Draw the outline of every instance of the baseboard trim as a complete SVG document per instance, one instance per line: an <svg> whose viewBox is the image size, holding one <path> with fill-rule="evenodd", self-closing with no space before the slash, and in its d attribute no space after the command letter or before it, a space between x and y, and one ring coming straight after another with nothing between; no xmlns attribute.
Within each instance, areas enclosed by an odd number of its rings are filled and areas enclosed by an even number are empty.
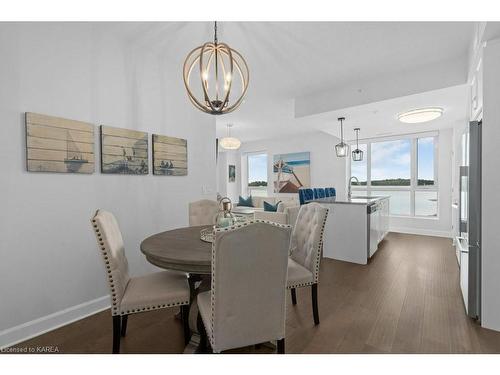
<svg viewBox="0 0 500 375"><path fill-rule="evenodd" d="M453 238L453 236L452 232L445 231L441 231L425 229L420 229L401 227L390 227L390 232L409 234L421 235L432 236L449 238Z"/></svg>
<svg viewBox="0 0 500 375"><path fill-rule="evenodd" d="M0 349L6 348L66 325L107 309L110 308L110 303L109 296L104 296L57 312L19 325L2 331L0 331Z"/></svg>

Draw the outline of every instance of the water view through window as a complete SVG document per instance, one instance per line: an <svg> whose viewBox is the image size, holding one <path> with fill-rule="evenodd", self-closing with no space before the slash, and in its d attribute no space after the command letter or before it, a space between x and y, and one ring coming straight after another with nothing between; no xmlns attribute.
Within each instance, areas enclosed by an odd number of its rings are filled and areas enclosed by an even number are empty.
<svg viewBox="0 0 500 375"><path fill-rule="evenodd" d="M256 196L267 196L267 185L268 181L267 172L267 154L263 153L261 154L250 154L247 156L248 166L248 181L247 190L249 195Z"/></svg>
<svg viewBox="0 0 500 375"><path fill-rule="evenodd" d="M390 197L390 211L391 215L403 216L438 217L438 198L436 165L435 165L438 136L427 136L423 137L410 136L406 138L384 141L370 141L359 146L367 156L362 162L351 161L351 175L359 179L361 187L356 186L357 184L353 181L353 190L356 190L356 195L362 195L375 196L382 195ZM417 159L412 163L412 154Z"/></svg>
<svg viewBox="0 0 500 375"><path fill-rule="evenodd" d="M410 186L411 168L411 143L409 139L372 143L371 148L371 182L372 186Z"/></svg>
<svg viewBox="0 0 500 375"><path fill-rule="evenodd" d="M356 177L359 181L359 185L367 185L367 145L365 144L360 144L359 147L363 152L364 157L362 161L351 161L352 165L351 170L351 176L352 176Z"/></svg>

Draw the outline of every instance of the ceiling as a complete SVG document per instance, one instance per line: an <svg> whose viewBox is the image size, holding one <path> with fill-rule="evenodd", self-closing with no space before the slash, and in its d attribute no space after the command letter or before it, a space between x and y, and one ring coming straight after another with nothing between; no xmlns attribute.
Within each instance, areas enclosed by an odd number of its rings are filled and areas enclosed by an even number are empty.
<svg viewBox="0 0 500 375"><path fill-rule="evenodd" d="M360 127L360 138L367 138L386 137L399 134L417 133L454 127L459 123L465 121L467 104L467 85L465 84L443 89L362 105L320 114L302 119L295 120L298 126L321 131L340 137L340 129L338 117L346 117L344 124L344 133L347 140L355 139L354 128ZM403 123L398 120L397 115L408 110L436 106L443 108L443 114L440 118L426 123L414 124Z"/></svg>
<svg viewBox="0 0 500 375"><path fill-rule="evenodd" d="M467 73L469 47L474 36L475 24L468 22L228 22L219 24L219 40L227 43L245 57L250 69L250 83L247 95L241 107L231 114L217 117L217 136L224 136L227 122L234 123L232 133L244 141L275 137L314 130L331 131L336 128L336 117L340 113L366 130L365 135L409 130L394 119L394 115L402 111L420 106L424 103L445 108L443 119L427 124L436 127L451 126L450 122L465 117L466 86L464 86ZM420 87L418 94L361 105L346 105L339 110L299 118L295 117L295 100L354 83L362 89L364 83L381 76L388 77L397 72L414 71L442 62L456 64L463 77L459 86L441 90L425 90ZM164 56L185 56L193 48L213 38L213 24L206 22L162 22L158 23L114 23L101 25L107 30L119 34L133 46L148 48Z"/></svg>

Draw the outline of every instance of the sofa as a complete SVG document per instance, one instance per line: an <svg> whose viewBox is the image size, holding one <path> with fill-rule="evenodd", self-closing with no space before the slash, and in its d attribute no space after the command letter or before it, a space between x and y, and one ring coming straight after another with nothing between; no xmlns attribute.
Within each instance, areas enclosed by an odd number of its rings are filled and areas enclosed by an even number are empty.
<svg viewBox="0 0 500 375"><path fill-rule="evenodd" d="M252 202L255 207L239 206L233 207L233 213L237 214L240 212L246 212L244 213L253 212L253 218L261 220L266 220L282 224L291 224L291 220L294 224L296 218L295 211L290 209L294 207L299 207L299 198L296 194L288 196L264 197L256 196L252 196ZM264 201L274 205L279 202L276 212L268 211L264 211Z"/></svg>

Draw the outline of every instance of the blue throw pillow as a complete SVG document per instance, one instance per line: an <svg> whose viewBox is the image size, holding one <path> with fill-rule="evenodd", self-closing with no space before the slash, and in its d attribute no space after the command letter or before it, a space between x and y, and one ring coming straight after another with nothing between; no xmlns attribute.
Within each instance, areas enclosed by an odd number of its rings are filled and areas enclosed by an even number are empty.
<svg viewBox="0 0 500 375"><path fill-rule="evenodd" d="M265 201L263 202L264 210L264 211L275 212L277 212L277 209L280 202L281 204L281 201L279 201L274 205L269 203Z"/></svg>
<svg viewBox="0 0 500 375"><path fill-rule="evenodd" d="M239 199L238 206L250 207L254 207L253 204L252 200L252 196L251 195L247 198L246 199L241 196L239 196Z"/></svg>

